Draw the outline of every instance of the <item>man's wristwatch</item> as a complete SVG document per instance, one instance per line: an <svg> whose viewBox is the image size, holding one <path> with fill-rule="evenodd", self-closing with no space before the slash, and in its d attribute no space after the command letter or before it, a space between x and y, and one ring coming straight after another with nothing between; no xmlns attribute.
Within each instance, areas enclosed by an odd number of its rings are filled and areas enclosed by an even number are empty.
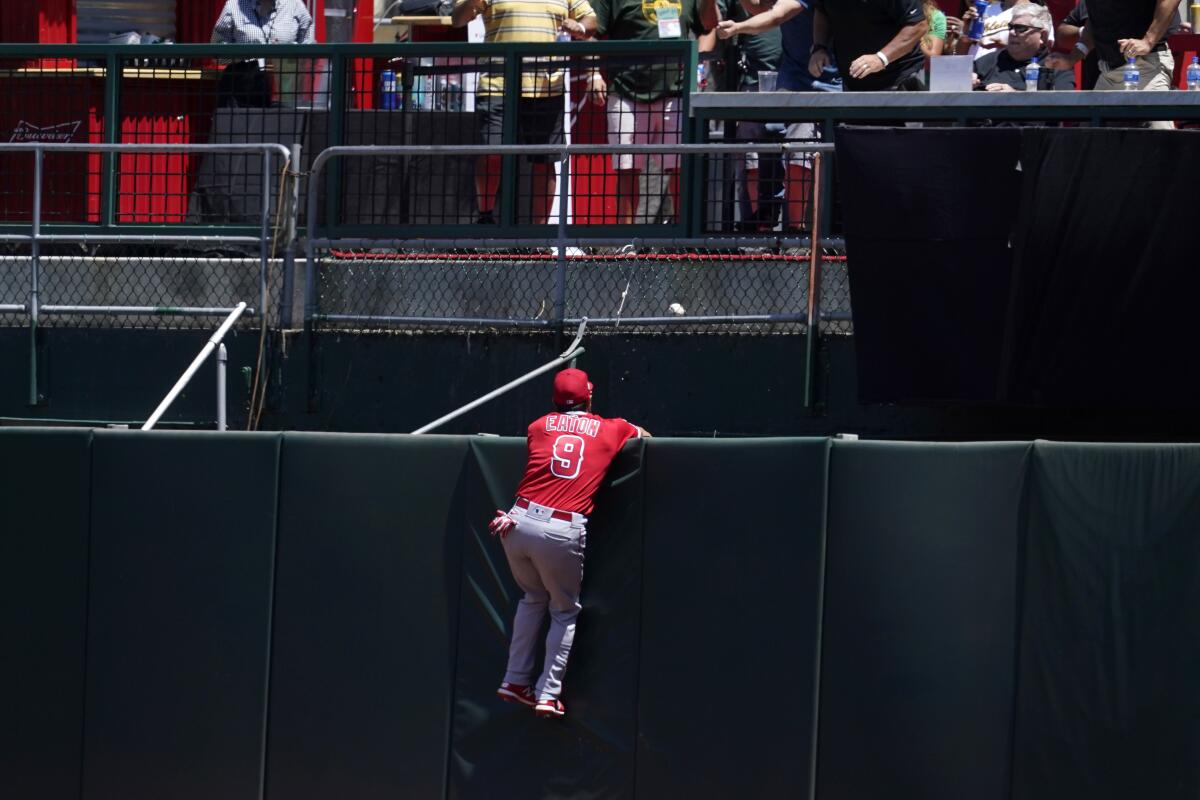
<svg viewBox="0 0 1200 800"><path fill-rule="evenodd" d="M818 51L824 51L828 52L828 46L824 44L817 43L813 43L810 49L810 56L814 54Z"/></svg>

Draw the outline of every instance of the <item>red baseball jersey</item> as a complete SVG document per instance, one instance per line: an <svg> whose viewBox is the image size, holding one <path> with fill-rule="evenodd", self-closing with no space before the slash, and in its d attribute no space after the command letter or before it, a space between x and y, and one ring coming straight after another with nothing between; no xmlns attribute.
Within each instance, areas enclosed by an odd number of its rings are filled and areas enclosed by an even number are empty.
<svg viewBox="0 0 1200 800"><path fill-rule="evenodd" d="M611 419L577 411L562 413L552 413L535 420L528 428L528 460L526 472L517 490L517 495L538 504L564 511L588 514L593 510L593 498L611 463L626 441L640 435L638 428L624 419Z"/></svg>

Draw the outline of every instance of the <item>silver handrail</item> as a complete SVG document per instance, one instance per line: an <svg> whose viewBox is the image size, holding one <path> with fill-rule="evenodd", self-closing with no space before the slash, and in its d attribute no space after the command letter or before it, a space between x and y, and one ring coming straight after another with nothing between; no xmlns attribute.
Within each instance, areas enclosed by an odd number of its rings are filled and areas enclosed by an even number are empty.
<svg viewBox="0 0 1200 800"><path fill-rule="evenodd" d="M186 386L208 356L220 345L224 337L248 306L245 302L240 302L208 341L142 427L143 431L151 430ZM218 410L220 419L224 417L223 406L224 393L222 391ZM223 377L219 369L219 383L223 383Z"/></svg>
<svg viewBox="0 0 1200 800"><path fill-rule="evenodd" d="M433 421L413 431L412 434L424 434L470 411L548 371L568 361L572 361L586 350L580 346L588 321L584 317L580 322L575 338L567 348L557 357L534 370Z"/></svg>

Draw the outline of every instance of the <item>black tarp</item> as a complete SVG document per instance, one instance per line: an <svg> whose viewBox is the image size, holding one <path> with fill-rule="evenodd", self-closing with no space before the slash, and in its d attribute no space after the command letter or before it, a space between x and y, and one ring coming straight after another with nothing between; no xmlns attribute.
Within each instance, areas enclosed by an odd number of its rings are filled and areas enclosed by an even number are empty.
<svg viewBox="0 0 1200 800"><path fill-rule="evenodd" d="M1029 483L1029 504L1012 797L1028 800L1159 798L1200 797L1200 638L1195 631L1200 615L1200 446L1076 445L1037 443Z"/></svg>
<svg viewBox="0 0 1200 800"><path fill-rule="evenodd" d="M1190 367L1195 351L1195 300L1200 294L1200 283L1195 234L1198 218L1194 197L1200 176L1200 138L1195 133L1132 129L1030 129L1022 132L1021 159L1024 175L1014 247L1013 288L1005 325L1005 359L1001 365L1001 398L1009 402L1086 407L1194 407L1200 400L1200 373Z"/></svg>
<svg viewBox="0 0 1200 800"><path fill-rule="evenodd" d="M1011 271L1011 246L1022 174L1016 170L1021 138L1016 129L897 129L882 127L841 127L837 135L839 194L842 199L858 371L859 398L866 403L924 400L994 401Z"/></svg>
<svg viewBox="0 0 1200 800"><path fill-rule="evenodd" d="M955 401L1082 408L1191 407L1200 399L1200 376L1187 365L1194 349L1192 299L1200 293L1192 235L1196 217L1192 197L1200 170L1200 151L1192 134L1135 129L1023 128L973 129L846 128L838 130L837 149L855 327L860 400L867 402Z"/></svg>

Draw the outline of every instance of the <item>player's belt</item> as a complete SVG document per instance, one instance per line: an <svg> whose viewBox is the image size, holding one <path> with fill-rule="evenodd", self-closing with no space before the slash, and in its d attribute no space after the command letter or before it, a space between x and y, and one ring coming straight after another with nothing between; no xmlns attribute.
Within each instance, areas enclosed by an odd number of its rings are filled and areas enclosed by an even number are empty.
<svg viewBox="0 0 1200 800"><path fill-rule="evenodd" d="M551 509L551 518L570 522L574 522L574 516L572 513L553 509ZM518 508L528 509L532 502L527 499L522 497L517 497L514 504Z"/></svg>

